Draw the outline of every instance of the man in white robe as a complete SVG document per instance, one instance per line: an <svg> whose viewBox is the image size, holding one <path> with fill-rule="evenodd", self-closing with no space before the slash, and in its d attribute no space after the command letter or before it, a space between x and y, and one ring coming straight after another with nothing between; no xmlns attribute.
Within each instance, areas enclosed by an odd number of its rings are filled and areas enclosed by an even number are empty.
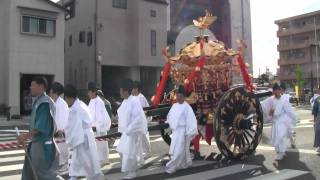
<svg viewBox="0 0 320 180"><path fill-rule="evenodd" d="M55 104L55 114L54 118L57 129L56 134L58 134L58 138L57 136L56 139L57 141L61 141L57 144L60 153L59 158L59 169L62 173L68 169L68 148L67 143L63 142L64 138L64 130L68 121L68 117L69 109L67 103L60 97L63 93L64 89L62 84L58 82L54 82L51 86L49 95L53 100Z"/></svg>
<svg viewBox="0 0 320 180"><path fill-rule="evenodd" d="M285 155L287 148L287 141L288 139L291 135L290 131L292 126L292 121L296 119L294 112L291 105L285 96L283 98L282 95L282 91L279 85L274 83L273 90L274 95L262 102L262 107L265 115L266 113L267 115L266 119L267 117L271 122L272 120L272 133L271 142L274 147L277 154L276 159L277 161L282 160Z"/></svg>
<svg viewBox="0 0 320 180"><path fill-rule="evenodd" d="M120 96L124 99L121 105L117 111L118 117L118 131L122 134L118 145L116 149L119 153L121 157L122 164L121 171L127 174L123 179L132 179L136 177L136 172L140 165L142 165L144 160L143 155L143 149L142 140L145 136L147 132L147 121L145 115L141 106L138 99L131 95L131 93L133 86L133 82L129 79L125 79L122 83L120 89Z"/></svg>
<svg viewBox="0 0 320 180"><path fill-rule="evenodd" d="M110 130L111 124L111 120L109 116L103 101L97 94L97 90L98 90L95 84L96 83L89 83L88 86L88 95L90 99L89 105L88 106L90 110L91 115L93 119L92 127L94 128L96 133L94 134L97 136L101 136L106 135L108 130ZM106 141L97 141L97 145L99 157L100 164L103 165L107 164L109 159L109 151L108 142Z"/></svg>
<svg viewBox="0 0 320 180"><path fill-rule="evenodd" d="M185 100L185 91L183 87L184 86L180 86L177 91L176 96L177 102L171 108L167 117L167 122L172 130L173 131L172 136L169 153L171 159L166 165L166 172L170 174L175 172L177 170L182 168L186 168L192 165L192 159L190 155L190 151L189 149L191 140L198 134L197 121L193 110L189 104Z"/></svg>
<svg viewBox="0 0 320 180"><path fill-rule="evenodd" d="M147 100L143 94L141 92L142 90L141 83L137 81L135 81L133 86L132 95L138 98L138 99L140 103L143 108L148 107L150 106Z"/></svg>
<svg viewBox="0 0 320 180"><path fill-rule="evenodd" d="M295 148L296 133L295 129L296 125L296 117L295 115L293 119L291 119L291 124L289 132L291 147L294 148ZM286 105L290 106L290 110L291 108L293 113L293 109L292 106L290 102L290 95L288 94L286 94L286 87L284 83L281 83L280 85L282 93L281 98L282 98L286 101L287 101Z"/></svg>
<svg viewBox="0 0 320 180"><path fill-rule="evenodd" d="M132 95L138 99L143 109L150 106L147 100L143 94L141 92L142 90L141 83L137 81L135 81L133 85ZM144 139L142 139L144 155L147 157L151 152L151 146L150 141L149 134L148 131L145 137L141 137ZM147 117L148 122L150 122L152 121L152 117Z"/></svg>
<svg viewBox="0 0 320 180"><path fill-rule="evenodd" d="M67 85L64 92L66 100L70 108L69 115L68 123L66 127L65 126L66 141L71 150L71 157L69 167L69 175L71 180L76 180L80 176L85 176L89 180L103 180L103 175L100 169L99 159L94 134L91 127L92 119L90 112L86 104L81 101L77 98L77 90L71 85Z"/></svg>

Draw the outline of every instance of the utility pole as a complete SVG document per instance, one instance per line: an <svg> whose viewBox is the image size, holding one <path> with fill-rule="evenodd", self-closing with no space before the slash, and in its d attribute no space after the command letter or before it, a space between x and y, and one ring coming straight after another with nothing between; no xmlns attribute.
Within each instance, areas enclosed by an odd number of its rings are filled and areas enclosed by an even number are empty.
<svg viewBox="0 0 320 180"><path fill-rule="evenodd" d="M101 88L101 67L102 55L101 51L98 50L98 30L98 0L95 0L94 20L94 79L96 83L98 88Z"/></svg>
<svg viewBox="0 0 320 180"><path fill-rule="evenodd" d="M314 45L315 44L310 44L309 52L310 58L311 72L311 78L310 76L311 80L311 96L312 98L314 94L314 90L312 89L314 89L313 76L313 68L311 67L313 67L312 48Z"/></svg>
<svg viewBox="0 0 320 180"><path fill-rule="evenodd" d="M315 51L316 69L317 69L316 73L317 79L317 87L319 87L319 69L318 60L319 62L318 55L318 46L319 44L317 38L317 31L316 20L316 16L314 16L314 42L316 47Z"/></svg>

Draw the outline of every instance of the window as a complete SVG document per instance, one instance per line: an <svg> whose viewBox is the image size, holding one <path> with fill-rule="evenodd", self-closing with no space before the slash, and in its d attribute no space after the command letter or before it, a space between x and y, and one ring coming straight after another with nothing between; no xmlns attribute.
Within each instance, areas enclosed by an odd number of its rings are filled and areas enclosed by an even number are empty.
<svg viewBox="0 0 320 180"><path fill-rule="evenodd" d="M84 31L80 31L79 34L79 43L81 43L85 42L85 32Z"/></svg>
<svg viewBox="0 0 320 180"><path fill-rule="evenodd" d="M287 54L287 59L301 59L305 58L305 54L306 55L304 51L300 50L289 50Z"/></svg>
<svg viewBox="0 0 320 180"><path fill-rule="evenodd" d="M72 45L72 35L69 35L69 47L73 46Z"/></svg>
<svg viewBox="0 0 320 180"><path fill-rule="evenodd" d="M127 0L115 0L111 1L113 2L113 7L116 8L127 9Z"/></svg>
<svg viewBox="0 0 320 180"><path fill-rule="evenodd" d="M48 19L31 16L22 15L21 32L23 33L37 35L54 36L55 34L55 20Z"/></svg>
<svg viewBox="0 0 320 180"><path fill-rule="evenodd" d="M156 17L156 11L154 10L150 10L150 16L152 17Z"/></svg>
<svg viewBox="0 0 320 180"><path fill-rule="evenodd" d="M88 32L87 35L87 45L90 46L92 45L92 32Z"/></svg>
<svg viewBox="0 0 320 180"><path fill-rule="evenodd" d="M151 56L156 56L156 31L155 30L151 30Z"/></svg>
<svg viewBox="0 0 320 180"><path fill-rule="evenodd" d="M75 1L73 1L65 5L65 7L67 10L65 14L65 19L68 20L74 17L75 17Z"/></svg>

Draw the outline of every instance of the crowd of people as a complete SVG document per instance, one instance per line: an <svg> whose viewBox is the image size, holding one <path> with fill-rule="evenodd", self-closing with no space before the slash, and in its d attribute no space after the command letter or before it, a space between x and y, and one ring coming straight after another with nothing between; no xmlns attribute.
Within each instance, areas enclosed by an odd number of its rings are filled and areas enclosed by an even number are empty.
<svg viewBox="0 0 320 180"><path fill-rule="evenodd" d="M111 118L112 114L110 102L103 98L103 92L97 88L96 84L92 82L88 84L88 97L91 99L88 105L78 98L78 92L74 85L69 84L64 87L60 82L54 82L49 89L49 95L45 94L48 88L47 80L43 77L35 77L32 81L30 86L31 94L34 98L32 108L30 127L29 133L20 134L17 138L19 143L24 144L29 140L26 150L26 156L23 168L22 180L42 180L63 179L57 172L68 170L69 176L71 180L81 177L85 177L90 180L98 180L103 179L103 174L100 168L109 162L109 146L107 141L97 141L96 137L102 137L106 135L111 126ZM143 108L149 106L148 102L145 97L141 94L141 88L140 84L129 79L124 79L121 84L119 91L123 100L117 111L118 121L118 132L122 133L116 149L120 155L121 163L121 171L125 174L123 179L132 179L136 177L138 168L142 166L145 159L151 151L148 130L148 122L152 119L146 117ZM182 85L177 91L177 103L175 103L169 113L167 121L173 131L172 141L169 153L171 158L166 167L166 173L174 173L177 169L184 168L191 166L192 161L189 149L189 145L194 136L198 133L197 128L197 121L193 111L189 104L185 103L185 91ZM65 140L65 143L60 143L56 144L54 140Z"/></svg>
<svg viewBox="0 0 320 180"><path fill-rule="evenodd" d="M112 109L109 101L105 99L102 91L98 89L95 83L88 83L88 96L90 100L88 105L78 98L78 90L71 84L64 86L58 82L54 82L50 87L47 96L48 85L45 77L35 77L32 81L30 86L31 94L34 98L32 108L30 127L30 131L17 137L19 143L24 144L29 140L26 150L26 157L24 163L22 175L23 180L40 180L63 179L57 172L68 170L69 176L71 180L81 177L85 177L90 180L99 180L104 178L100 168L109 162L109 145L107 141L97 141L96 137L106 136L111 126ZM124 179L134 179L137 175L137 171L144 163L145 159L151 151L148 129L148 121L152 120L144 114L143 108L149 106L148 102L141 92L140 82L134 82L129 79L124 79L121 83L119 91L123 101L117 110L118 122L118 132L122 134L116 148L121 160L121 170L124 174ZM183 86L179 86L176 90L176 102L172 106L167 116L167 122L172 130L172 139L169 151L170 160L166 164L165 171L170 174L177 170L191 166L192 162L190 151L190 143L200 135L196 117L192 108L185 100L186 92ZM261 102L264 115L264 120L272 122L272 129L271 142L276 152L276 162L281 160L286 156L288 138L292 147L295 148L295 125L297 120L289 100L289 96L285 94L285 86L275 83L272 88L274 94ZM320 97L316 94L312 101L312 112L315 124L315 143L316 151L320 153ZM54 140L65 141L65 143L56 144Z"/></svg>

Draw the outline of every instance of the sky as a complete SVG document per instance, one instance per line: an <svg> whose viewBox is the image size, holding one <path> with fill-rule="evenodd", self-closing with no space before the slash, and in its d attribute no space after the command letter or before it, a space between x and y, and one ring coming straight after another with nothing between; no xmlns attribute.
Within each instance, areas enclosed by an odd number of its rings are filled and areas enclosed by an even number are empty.
<svg viewBox="0 0 320 180"><path fill-rule="evenodd" d="M273 21L285 18L310 12L320 10L320 0L250 0L251 10L252 41L253 47L253 65L254 77L258 77L260 67L261 74L265 72L267 67L275 74L278 67L277 62L278 64L279 55L277 51L278 39L276 35L277 29L277 25L275 25Z"/></svg>

